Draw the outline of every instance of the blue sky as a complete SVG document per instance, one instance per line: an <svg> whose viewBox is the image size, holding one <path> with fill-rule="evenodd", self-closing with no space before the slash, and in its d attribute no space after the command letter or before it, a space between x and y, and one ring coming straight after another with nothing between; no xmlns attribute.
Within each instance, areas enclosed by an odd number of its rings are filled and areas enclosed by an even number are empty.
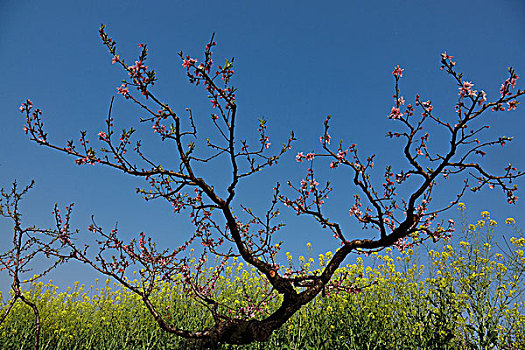
<svg viewBox="0 0 525 350"><path fill-rule="evenodd" d="M46 227L52 224L51 210L54 204L64 205L75 202L73 226L82 229L84 237L92 214L100 225L110 228L117 222L124 238L134 237L141 231L147 232L163 246L171 246L183 239L187 225L172 214L169 205L161 202L145 203L134 191L143 183L107 168L75 165L72 158L30 142L22 130L23 119L17 108L28 97L43 111L49 138L61 146L85 129L96 141L96 133L103 128L110 100L125 75L111 60L98 35L99 24L105 22L108 32L117 42L121 56L134 61L138 54L137 43L147 43L149 50L148 64L155 69L159 80L153 89L179 111L191 106L196 115L209 115L209 105L204 92L188 83L176 52L181 50L199 58L213 31L218 45L215 51L217 63L234 56L236 68L234 84L238 89L239 123L238 134L256 139L257 118L265 116L272 143L278 146L293 129L298 140L279 166L256 176L239 186L239 202L260 211L266 207L275 182L297 181L304 177L306 166L295 162L296 152L318 149L325 116L333 115L332 138L358 144L361 155L376 154L376 174L379 182L385 165L403 166L399 144L384 136L395 124L386 118L392 106L393 67L399 65L405 69L401 84L402 95L412 103L416 92L425 100L430 99L440 116L453 120L457 88L452 79L439 69L440 53L445 51L454 56L459 71L480 90L486 90L489 99L497 97L500 85L507 77L507 67L512 65L521 77L525 75L525 3L519 0L441 1L227 1L94 1L0 1L0 65L3 69L0 102L2 123L0 143L0 187L8 187L15 178L21 185L36 179L36 187L23 202L24 224ZM484 159L489 169L501 169L511 161L524 170L525 130L523 106L515 111L485 116L492 126L489 136L514 136L515 140L503 149L496 149ZM329 233L321 231L310 218L299 218L284 209L282 219L289 224L278 237L294 255L306 254L306 242L312 242L316 253L334 250L338 246ZM348 173L328 171L326 163L315 163L320 183L332 178L336 190L326 207L354 238L368 237L347 215L356 188L348 185ZM464 200L471 216L476 219L481 210L489 210L497 221L513 216L521 227L525 221L523 198L514 206L508 205L502 192L485 190L477 194L467 193ZM65 284L78 279L89 283L96 275L87 268L75 264L59 269L50 276L55 282ZM113 110L118 128L132 126L143 114L118 95ZM455 186L447 184L436 189L435 203L446 203L454 198ZM223 183L228 169L207 169L205 174L217 184ZM169 148L153 144L148 150L169 162L171 156ZM0 221L3 237L10 237L11 223ZM445 147L447 141L437 133L435 139L437 146ZM442 219L459 218L455 209L443 215ZM152 138L149 126L139 131L148 140ZM5 275L0 275L1 290L7 290ZM9 240L1 238L0 249L5 249Z"/></svg>

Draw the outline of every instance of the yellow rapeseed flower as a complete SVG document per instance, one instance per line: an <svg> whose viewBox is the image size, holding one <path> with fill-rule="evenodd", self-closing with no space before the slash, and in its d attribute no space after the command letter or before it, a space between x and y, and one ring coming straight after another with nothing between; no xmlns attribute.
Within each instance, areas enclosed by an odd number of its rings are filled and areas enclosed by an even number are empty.
<svg viewBox="0 0 525 350"><path fill-rule="evenodd" d="M521 238L512 237L510 240L511 243L516 246L519 247L523 246L525 243L525 238L521 237Z"/></svg>
<svg viewBox="0 0 525 350"><path fill-rule="evenodd" d="M515 223L515 219L513 218L507 218L505 221L506 224L513 224Z"/></svg>

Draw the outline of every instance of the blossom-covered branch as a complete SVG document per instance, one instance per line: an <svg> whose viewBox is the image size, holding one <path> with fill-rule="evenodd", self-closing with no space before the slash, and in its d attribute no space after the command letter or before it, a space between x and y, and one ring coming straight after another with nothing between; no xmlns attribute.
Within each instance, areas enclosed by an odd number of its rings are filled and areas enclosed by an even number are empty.
<svg viewBox="0 0 525 350"><path fill-rule="evenodd" d="M499 175L488 171L482 164L483 157L490 147L498 145L504 146L513 139L504 135L495 139L482 140L484 133L491 125L474 125L483 113L498 112L514 110L519 103L517 100L525 91L515 88L519 76L509 67L509 76L500 87L500 94L490 103L485 92L474 90L472 82L463 80L463 74L455 71L455 63L450 55L444 52L441 56L441 67L456 81L458 88L458 99L454 109L456 116L453 120L435 114L431 100L423 101L420 96L416 95L414 104L408 104L400 93L399 84L405 70L397 66L392 73L395 79L394 103L388 118L400 124L403 130L387 132L387 137L404 139L402 154L411 167L394 172L391 165L386 167L381 188L373 187L370 173L374 166L374 154L364 161L360 158L355 144L345 147L342 140L336 148L331 147L330 116L325 119L324 132L320 139L324 152L298 153L297 162L310 161L310 167L300 189L289 185L298 195L295 200L282 196L282 201L300 214L310 215L317 219L323 227L329 227L344 246L352 246L364 253L394 245L404 250L429 238L436 240L450 235L454 229L454 223L451 219L445 226L441 221L435 224L438 214L457 204L467 189L478 191L485 186L492 188L498 187L506 194L509 204L517 201L515 179L525 174L509 163ZM379 232L379 237L363 240L349 240L336 222L332 222L322 211L317 197L310 198L310 192L317 193L315 185L308 191L304 191L304 185L314 177L313 162L316 157L330 158L329 168L348 168L353 174L353 183L362 193L355 195L349 214L362 223L364 228L373 227ZM455 177L466 170L470 171L468 175L476 181L477 185L469 185L467 176L463 178L463 184L452 201L444 207L431 208L432 194L439 180ZM429 121L449 132L448 148L444 153L432 151L429 145L430 135ZM398 198L398 186L404 186L411 194L406 198ZM422 111L416 115L416 107Z"/></svg>
<svg viewBox="0 0 525 350"><path fill-rule="evenodd" d="M35 316L34 350L38 349L40 336L40 314L37 306L24 292L22 286L41 278L60 264L67 261L70 257L62 255L63 248L65 244L63 240L64 235L69 229L69 216L55 229L38 229L33 226L24 227L22 223L22 216L19 203L24 195L34 186L34 180L20 191L16 182L13 183L10 191L0 190L0 216L13 221L13 230L12 245L10 249L0 254L0 272L5 271L10 276L11 282L12 297L8 303L6 308L0 316L0 325L4 322L18 299L30 307ZM35 271L31 277L23 280L23 276L34 270L34 260L38 255L51 256L59 256L46 269Z"/></svg>

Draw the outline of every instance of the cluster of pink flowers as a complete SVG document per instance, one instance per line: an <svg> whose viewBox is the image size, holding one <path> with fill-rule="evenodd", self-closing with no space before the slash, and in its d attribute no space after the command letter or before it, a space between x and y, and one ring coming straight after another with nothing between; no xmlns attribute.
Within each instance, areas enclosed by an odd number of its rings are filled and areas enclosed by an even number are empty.
<svg viewBox="0 0 525 350"><path fill-rule="evenodd" d="M75 159L75 163L78 165L82 165L87 163L88 164L94 164L93 160L87 157L83 157Z"/></svg>
<svg viewBox="0 0 525 350"><path fill-rule="evenodd" d="M190 68L196 64L197 60L190 57L191 56L186 56L185 60L184 58L183 61L182 66L187 69L189 70L189 68Z"/></svg>
<svg viewBox="0 0 525 350"><path fill-rule="evenodd" d="M406 237L402 237L404 238L401 238L397 241L394 244L395 247L401 251L411 248L415 245L414 244L409 242L408 241Z"/></svg>
<svg viewBox="0 0 525 350"><path fill-rule="evenodd" d="M389 113L389 118L396 119L402 118L403 114L400 110L400 109L394 106L394 108L393 106L390 115Z"/></svg>
<svg viewBox="0 0 525 350"><path fill-rule="evenodd" d="M511 110L515 110L517 106L518 102L516 100L512 100L512 101L507 102L508 108L507 110L509 111Z"/></svg>
<svg viewBox="0 0 525 350"><path fill-rule="evenodd" d="M475 85L470 82L466 81L464 81L463 80L462 85L459 89L459 94L461 98L468 96L475 97L477 96L477 91L472 89L473 86Z"/></svg>
<svg viewBox="0 0 525 350"><path fill-rule="evenodd" d="M122 94L126 99L130 98L129 91L128 87L124 84L123 84L119 87L117 87L117 90L118 94Z"/></svg>
<svg viewBox="0 0 525 350"><path fill-rule="evenodd" d="M344 161L346 156L348 152L348 150L343 151L340 149L339 149L337 154L336 157L339 162L343 162Z"/></svg>
<svg viewBox="0 0 525 350"><path fill-rule="evenodd" d="M20 112L24 113L25 112L27 111L28 113L32 108L33 104L31 100L27 99L26 102L22 103L20 107L19 108Z"/></svg>
<svg viewBox="0 0 525 350"><path fill-rule="evenodd" d="M331 137L327 132L324 136L320 136L320 142L322 143L327 142L325 143L330 144L331 138Z"/></svg>
<svg viewBox="0 0 525 350"><path fill-rule="evenodd" d="M480 93L480 98L478 100L478 105L480 105L480 106L485 102L487 101L487 97L485 91L481 90Z"/></svg>
<svg viewBox="0 0 525 350"><path fill-rule="evenodd" d="M388 169L386 170L384 175L385 181L383 184L384 190L384 194L382 195L386 198L388 198L395 194L395 186L394 188L395 183L391 180L391 176L393 176L393 173Z"/></svg>
<svg viewBox="0 0 525 350"><path fill-rule="evenodd" d="M360 207L362 206L360 196L358 195L354 195L355 202L352 206L349 211L350 216L352 216L361 217L363 213L361 212Z"/></svg>
<svg viewBox="0 0 525 350"><path fill-rule="evenodd" d="M312 193L319 184L315 179L312 178L308 180L301 180L301 188L303 191L307 191L309 185L309 191Z"/></svg>
<svg viewBox="0 0 525 350"><path fill-rule="evenodd" d="M135 64L127 66L116 52L116 42L105 33L105 27L103 24L99 31L100 36L112 55L112 64L119 63L125 68L134 85L135 85L137 90L148 99L150 94L147 87L154 84L155 74L153 70L147 71L148 67L143 63L147 56L146 44L139 43L138 47L142 49L139 59L135 61ZM131 98L128 87L129 82L125 82L121 86L116 88L119 94L122 94L126 99Z"/></svg>
<svg viewBox="0 0 525 350"><path fill-rule="evenodd" d="M47 134L43 130L43 123L40 116L42 115L42 110L37 108L33 109L33 103L28 98L19 108L20 112L26 114L26 123L23 128L25 134L31 133L35 140L41 143L47 143Z"/></svg>
<svg viewBox="0 0 525 350"><path fill-rule="evenodd" d="M515 74L514 74L503 83L500 88L500 92L502 97L504 97L510 95L511 95L510 88L515 88L516 83L519 78L519 76Z"/></svg>
<svg viewBox="0 0 525 350"><path fill-rule="evenodd" d="M303 152L299 152L296 156L296 161L299 162L303 162L303 158L307 160L308 161L313 161L315 157L315 153L309 153L305 155L304 156Z"/></svg>
<svg viewBox="0 0 525 350"><path fill-rule="evenodd" d="M395 67L393 72L392 73L393 75L397 77L401 77L403 76L402 71L403 73L404 69L401 69L398 64L398 66Z"/></svg>
<svg viewBox="0 0 525 350"><path fill-rule="evenodd" d="M71 245L72 243L70 239L70 222L72 211L74 204L65 207L67 213L63 219L57 206L56 205L53 211L58 229L59 228L57 237L63 246L67 245Z"/></svg>
<svg viewBox="0 0 525 350"><path fill-rule="evenodd" d="M146 73L148 67L144 65L142 61L135 61L135 65L131 66L128 66L128 72L130 77L138 82L142 82L146 83L148 82L148 78L143 75Z"/></svg>
<svg viewBox="0 0 525 350"><path fill-rule="evenodd" d="M433 107L430 100L423 102L421 102L421 105L424 109L426 113L431 113L433 109Z"/></svg>
<svg viewBox="0 0 525 350"><path fill-rule="evenodd" d="M108 141L108 138L106 133L102 131L101 130L98 134L100 140L104 141Z"/></svg>
<svg viewBox="0 0 525 350"><path fill-rule="evenodd" d="M453 56L449 55L445 52L441 54L442 59L441 60L442 65L439 70L443 70L445 66L449 66L450 70L455 64L456 63L450 60L455 56Z"/></svg>
<svg viewBox="0 0 525 350"><path fill-rule="evenodd" d="M221 114L226 118L225 114L225 110L231 110L235 105L235 88L226 86L234 74L233 65L233 58L231 62L227 60L224 67L219 65L217 70L214 76L209 76L213 64L211 48L216 45L216 42L212 41L206 45L205 60L197 66L197 60L187 56L184 57L181 51L180 55L182 59L182 66L187 69L190 83L198 85L202 82L209 94L208 96L213 108L218 108ZM216 84L215 78L220 76L224 82L223 89ZM264 138L263 148L269 148L270 143ZM225 105L221 107L221 100L225 100ZM217 119L212 116L213 121Z"/></svg>

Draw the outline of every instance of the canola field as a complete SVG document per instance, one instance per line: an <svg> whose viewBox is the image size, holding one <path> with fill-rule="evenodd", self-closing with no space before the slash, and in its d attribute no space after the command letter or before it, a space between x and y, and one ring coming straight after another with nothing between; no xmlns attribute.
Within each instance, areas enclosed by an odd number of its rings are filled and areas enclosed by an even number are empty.
<svg viewBox="0 0 525 350"><path fill-rule="evenodd" d="M523 298L525 265L524 249L525 241L512 218L499 225L484 211L479 220L471 224L463 223L463 232L458 234L461 239L420 246L400 252L388 248L365 259L357 255L356 261L339 270L339 282L352 288L328 291L304 307L266 342L242 346L223 345L224 349L503 349L510 350L525 349L525 302ZM199 348L195 344L164 332L156 324L137 296L109 280L97 281L89 286L77 282L63 293L50 281L46 283L39 281L26 285L25 296L37 304L40 312L42 330L39 349L186 349ZM257 295L270 287L252 268L235 259L228 265L215 290L217 300L231 307L230 313L248 315ZM203 329L213 321L208 311L183 291L182 283L160 283L153 299L158 308L170 322L186 329ZM0 349L32 349L34 335L34 315L25 304L18 302L0 328ZM287 254L289 268L302 268L310 274L322 267L331 252L315 256L302 256L295 258ZM278 306L280 297L276 295L253 317L262 318ZM5 310L10 295L2 295L0 311ZM513 232L513 236L505 241L497 234Z"/></svg>

